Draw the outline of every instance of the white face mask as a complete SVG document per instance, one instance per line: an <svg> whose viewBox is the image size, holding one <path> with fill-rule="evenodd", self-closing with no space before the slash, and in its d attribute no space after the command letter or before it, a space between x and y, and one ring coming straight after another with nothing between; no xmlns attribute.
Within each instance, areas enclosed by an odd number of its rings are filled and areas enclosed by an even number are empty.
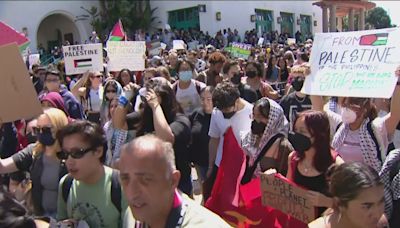
<svg viewBox="0 0 400 228"><path fill-rule="evenodd" d="M342 108L341 114L343 123L348 124L350 124L355 122L357 117L356 113L352 110L348 108Z"/></svg>

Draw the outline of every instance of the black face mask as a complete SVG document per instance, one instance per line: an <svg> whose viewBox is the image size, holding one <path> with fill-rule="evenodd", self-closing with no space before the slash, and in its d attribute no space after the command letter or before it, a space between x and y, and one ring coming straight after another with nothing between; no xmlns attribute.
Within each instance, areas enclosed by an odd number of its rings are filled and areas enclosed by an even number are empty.
<svg viewBox="0 0 400 228"><path fill-rule="evenodd" d="M246 76L248 76L250 78L255 78L257 76L257 72L252 70L250 71L246 71Z"/></svg>
<svg viewBox="0 0 400 228"><path fill-rule="evenodd" d="M31 133L26 134L26 137L29 144L35 143L37 141L37 137L30 132Z"/></svg>
<svg viewBox="0 0 400 228"><path fill-rule="evenodd" d="M292 145L295 150L300 153L304 153L307 150L311 148L311 142L310 138L302 134L294 132L289 132L288 137L288 139Z"/></svg>
<svg viewBox="0 0 400 228"><path fill-rule="evenodd" d="M300 77L295 77L297 78L294 78L291 84L292 84L293 89L297 91L301 91L302 88L304 83L304 78Z"/></svg>
<svg viewBox="0 0 400 228"><path fill-rule="evenodd" d="M240 84L241 80L241 76L240 73L236 73L236 75L235 73L231 79L231 82L236 85Z"/></svg>
<svg viewBox="0 0 400 228"><path fill-rule="evenodd" d="M252 133L256 135L260 135L263 134L266 127L266 124L261 122L257 122L256 120L253 120L251 125L251 129Z"/></svg>
<svg viewBox="0 0 400 228"><path fill-rule="evenodd" d="M235 111L231 111L233 112L223 113L225 112L222 113L225 119L229 119L237 112Z"/></svg>

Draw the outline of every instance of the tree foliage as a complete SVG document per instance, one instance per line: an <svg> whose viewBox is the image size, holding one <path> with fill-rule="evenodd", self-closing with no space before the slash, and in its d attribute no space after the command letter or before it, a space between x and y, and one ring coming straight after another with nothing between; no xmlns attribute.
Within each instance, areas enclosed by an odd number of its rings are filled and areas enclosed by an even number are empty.
<svg viewBox="0 0 400 228"><path fill-rule="evenodd" d="M89 9L82 8L90 15L91 21L90 23L93 28L99 35L102 40L106 39L110 31L116 22L121 19L125 31L129 37L132 37L135 31L139 29L146 31L152 29L157 18L154 14L157 8L151 8L149 0L99 0L99 9L96 7L92 7Z"/></svg>
<svg viewBox="0 0 400 228"><path fill-rule="evenodd" d="M371 25L375 28L377 29L386 28L392 27L391 23L391 19L390 17L384 9L380 7L376 7L368 12L366 19L366 22Z"/></svg>

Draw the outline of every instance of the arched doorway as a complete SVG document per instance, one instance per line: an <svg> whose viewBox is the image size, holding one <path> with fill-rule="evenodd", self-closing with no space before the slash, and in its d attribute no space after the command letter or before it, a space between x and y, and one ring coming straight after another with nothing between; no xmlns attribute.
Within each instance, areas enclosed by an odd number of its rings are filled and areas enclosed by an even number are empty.
<svg viewBox="0 0 400 228"><path fill-rule="evenodd" d="M81 35L76 25L73 20L71 20L68 16L61 13L56 13L48 16L43 19L40 24L37 31L37 43L38 47L42 47L48 54L55 46L59 47L67 41L71 44L73 44L77 41L79 42L81 39Z"/></svg>

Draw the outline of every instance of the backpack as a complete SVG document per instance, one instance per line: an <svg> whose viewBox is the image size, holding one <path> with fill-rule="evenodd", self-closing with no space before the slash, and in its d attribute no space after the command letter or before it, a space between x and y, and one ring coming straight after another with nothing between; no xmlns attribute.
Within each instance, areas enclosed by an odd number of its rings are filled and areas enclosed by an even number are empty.
<svg viewBox="0 0 400 228"><path fill-rule="evenodd" d="M194 80L195 82L195 86L198 94L200 97L201 91L201 85L199 81L195 80ZM176 81L172 86L172 88L175 94L177 93L177 91L178 81Z"/></svg>
<svg viewBox="0 0 400 228"><path fill-rule="evenodd" d="M367 130L373 141L375 145L376 149L378 155L377 155L379 160L383 163L384 161L382 159L381 153L378 141L372 128L372 121L369 121L367 124ZM339 128L340 128L343 123L344 122L340 122L337 127L336 126L335 132L337 132Z"/></svg>
<svg viewBox="0 0 400 228"><path fill-rule="evenodd" d="M121 202L121 186L119 180L119 171L113 169L112 173L111 182L111 200L113 204L120 214L122 209ZM64 180L62 184L62 196L65 203L67 203L67 201L69 194L74 178L70 175L68 174Z"/></svg>

